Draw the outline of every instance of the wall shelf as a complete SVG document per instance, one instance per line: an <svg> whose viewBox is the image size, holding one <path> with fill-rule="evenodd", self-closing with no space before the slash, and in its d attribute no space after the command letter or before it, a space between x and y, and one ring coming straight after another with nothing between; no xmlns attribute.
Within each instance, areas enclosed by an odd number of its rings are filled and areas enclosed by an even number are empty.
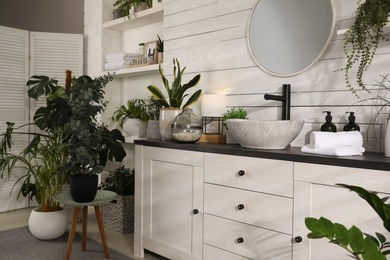
<svg viewBox="0 0 390 260"><path fill-rule="evenodd" d="M350 29L339 29L341 30L337 30L337 35L343 35ZM384 28L386 29L387 27L387 30L384 30L384 34L388 34L390 32L389 27L390 29L390 22L388 22L385 26Z"/></svg>
<svg viewBox="0 0 390 260"><path fill-rule="evenodd" d="M144 10L131 15L130 19L127 17L123 17L107 22L103 23L103 29L107 29L120 31L124 31L135 28L158 22L163 21L164 15L164 11L162 6L156 7Z"/></svg>
<svg viewBox="0 0 390 260"><path fill-rule="evenodd" d="M115 73L114 77L118 78L127 77L144 75L151 74L158 72L159 66L158 64L151 64L153 65L148 65L135 67L120 69L121 70L106 71L110 73Z"/></svg>

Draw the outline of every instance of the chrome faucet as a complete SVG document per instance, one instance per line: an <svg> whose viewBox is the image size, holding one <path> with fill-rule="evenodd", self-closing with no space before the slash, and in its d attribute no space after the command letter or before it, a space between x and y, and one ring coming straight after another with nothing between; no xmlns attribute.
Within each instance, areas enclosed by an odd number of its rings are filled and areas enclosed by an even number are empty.
<svg viewBox="0 0 390 260"><path fill-rule="evenodd" d="M265 100L270 100L281 101L282 103L282 120L290 120L290 116L291 98L291 88L290 84L283 84L282 87L282 94L281 96L275 95L265 94L264 97Z"/></svg>

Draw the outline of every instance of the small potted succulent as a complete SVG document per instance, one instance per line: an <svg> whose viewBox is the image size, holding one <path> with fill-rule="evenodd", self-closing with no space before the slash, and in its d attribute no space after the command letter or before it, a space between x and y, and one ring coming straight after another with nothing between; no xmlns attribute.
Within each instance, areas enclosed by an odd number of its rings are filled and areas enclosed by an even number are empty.
<svg viewBox="0 0 390 260"><path fill-rule="evenodd" d="M164 40L161 39L159 35L157 35L158 40L156 41L156 45L157 57L158 63L162 63L163 61L164 44Z"/></svg>
<svg viewBox="0 0 390 260"><path fill-rule="evenodd" d="M119 123L120 128L121 127L128 137L133 138L140 138L145 137L146 131L146 124L150 117L148 110L147 102L143 99L132 99L128 100L126 104L121 106L113 113L112 120Z"/></svg>
<svg viewBox="0 0 390 260"><path fill-rule="evenodd" d="M102 173L102 182L100 188L106 190L115 192L119 195L116 200L110 203L102 205L103 222L105 226L115 231L123 233L128 233L134 231L134 194L135 184L134 186L135 178L135 170L122 166L108 173Z"/></svg>
<svg viewBox="0 0 390 260"><path fill-rule="evenodd" d="M244 108L240 107L234 107L231 109L229 109L223 114L222 119L223 126L225 127L226 137L226 143L231 144L238 144L237 140L232 136L228 129L226 124L226 120L231 119L249 119L247 113L247 112Z"/></svg>
<svg viewBox="0 0 390 260"><path fill-rule="evenodd" d="M200 74L198 74L188 82L182 85L182 79L186 66L182 70L179 62L177 59L173 59L173 81L170 87L167 77L165 77L160 63L159 67L159 71L166 91L168 95L168 100L165 96L161 90L157 86L153 85L149 85L147 88L151 94L156 103L160 104L162 107L160 111L159 125L161 137L165 140L172 140L171 125L176 116L181 113L182 109L191 105L197 102L201 95L202 91L201 88L190 95L186 92L197 85L200 79ZM184 100L188 95L189 97L185 103Z"/></svg>

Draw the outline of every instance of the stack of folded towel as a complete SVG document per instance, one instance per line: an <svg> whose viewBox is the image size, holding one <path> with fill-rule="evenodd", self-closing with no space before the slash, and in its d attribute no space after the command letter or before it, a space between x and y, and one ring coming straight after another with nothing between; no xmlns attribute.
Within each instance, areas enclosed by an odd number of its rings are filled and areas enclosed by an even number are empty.
<svg viewBox="0 0 390 260"><path fill-rule="evenodd" d="M105 60L106 58L105 69L108 70L115 70L124 68L128 67L131 63L132 59L137 58L139 54L135 53L119 52L113 52L115 53L110 53L106 55Z"/></svg>
<svg viewBox="0 0 390 260"><path fill-rule="evenodd" d="M335 133L331 132L327 132L313 131L310 136L310 143L302 147L302 152L307 153L317 154L324 155L341 156L345 156L362 155L365 150L362 145L363 145L363 138L360 132L358 131L339 132Z"/></svg>

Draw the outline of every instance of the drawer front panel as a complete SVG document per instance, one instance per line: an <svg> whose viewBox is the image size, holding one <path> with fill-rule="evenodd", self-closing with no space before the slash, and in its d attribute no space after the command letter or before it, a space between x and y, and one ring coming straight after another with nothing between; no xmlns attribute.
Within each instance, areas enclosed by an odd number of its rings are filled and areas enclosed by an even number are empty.
<svg viewBox="0 0 390 260"><path fill-rule="evenodd" d="M204 161L205 182L213 183L267 193L290 197L292 198L293 194L293 163L288 161L284 161L256 158L206 153L205 152Z"/></svg>
<svg viewBox="0 0 390 260"><path fill-rule="evenodd" d="M204 243L214 246L251 259L264 259L271 260L292 259L292 249L291 236L241 223L205 214L204 217ZM239 241L241 237L244 241Z"/></svg>
<svg viewBox="0 0 390 260"><path fill-rule="evenodd" d="M232 188L210 184L204 184L204 194L205 198L204 211L207 213L261 227L281 232L292 235L292 225L293 203L292 199L288 198Z"/></svg>
<svg viewBox="0 0 390 260"><path fill-rule="evenodd" d="M203 260L250 260L249 258L243 257L226 251L221 249L217 248L204 244L203 249Z"/></svg>

